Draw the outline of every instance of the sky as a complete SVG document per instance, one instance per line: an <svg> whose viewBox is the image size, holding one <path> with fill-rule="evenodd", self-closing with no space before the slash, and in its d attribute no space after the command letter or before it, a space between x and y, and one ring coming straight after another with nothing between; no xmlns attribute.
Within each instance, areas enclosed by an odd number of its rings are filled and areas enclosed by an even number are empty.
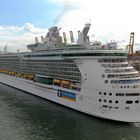
<svg viewBox="0 0 140 140"><path fill-rule="evenodd" d="M26 45L33 43L36 36L40 38L41 35L45 36L47 32L49 27L53 26L57 26L62 27L61 32L65 31L69 39L69 30L73 30L76 39L77 34L77 30L82 30L85 23L89 22L92 24L91 29L89 33L92 40L101 40L105 42L112 40L116 40L121 42L125 41L125 42L129 43L130 32L135 32L135 43L138 44L140 43L140 27L139 12L140 14L139 1L137 0L84 0L86 1L80 0L20 0L22 1L16 0L0 0L0 51L3 51L4 46L7 45L9 51L18 51L16 50L25 51L26 49Z"/></svg>

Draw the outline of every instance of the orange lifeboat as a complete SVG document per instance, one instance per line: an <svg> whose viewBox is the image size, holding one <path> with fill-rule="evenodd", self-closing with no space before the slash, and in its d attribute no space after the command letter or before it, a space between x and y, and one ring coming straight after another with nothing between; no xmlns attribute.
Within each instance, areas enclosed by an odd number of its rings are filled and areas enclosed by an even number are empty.
<svg viewBox="0 0 140 140"><path fill-rule="evenodd" d="M61 84L64 85L70 85L72 83L70 81L62 80Z"/></svg>

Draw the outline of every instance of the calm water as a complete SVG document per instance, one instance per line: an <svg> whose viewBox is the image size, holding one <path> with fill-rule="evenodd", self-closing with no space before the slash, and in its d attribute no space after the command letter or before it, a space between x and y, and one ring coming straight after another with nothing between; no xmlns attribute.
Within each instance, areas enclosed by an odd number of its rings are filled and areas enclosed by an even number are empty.
<svg viewBox="0 0 140 140"><path fill-rule="evenodd" d="M131 124L121 123L99 119L83 114L61 106L55 104L20 91L6 86L1 84L0 85L0 140L140 140L140 129L139 125L135 126Z"/></svg>

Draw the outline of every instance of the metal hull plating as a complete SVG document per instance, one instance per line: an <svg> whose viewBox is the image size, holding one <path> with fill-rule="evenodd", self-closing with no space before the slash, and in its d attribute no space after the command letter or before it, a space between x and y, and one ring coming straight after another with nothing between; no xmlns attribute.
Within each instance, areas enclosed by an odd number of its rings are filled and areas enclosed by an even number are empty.
<svg viewBox="0 0 140 140"><path fill-rule="evenodd" d="M125 111L127 112L121 111L115 111L111 112L97 107L100 105L98 105L96 97L95 96L94 98L87 95L91 94L88 94L82 98L81 97L82 94L86 94L84 93L76 93L76 101L74 101L64 98L59 97L57 91L59 90L63 90L68 91L68 90L60 88L59 88L56 86L46 86L46 85L23 79L18 78L3 74L0 74L0 82L7 85L32 94L43 98L54 102L71 108L87 114L102 118L107 119L119 121L128 122L139 122L140 120L140 114L139 110L138 112L133 111L131 112ZM96 94L97 91L93 89L92 94ZM93 100L93 102L84 102L87 100ZM71 91L69 92L73 92L75 91ZM90 90L89 91L90 93Z"/></svg>

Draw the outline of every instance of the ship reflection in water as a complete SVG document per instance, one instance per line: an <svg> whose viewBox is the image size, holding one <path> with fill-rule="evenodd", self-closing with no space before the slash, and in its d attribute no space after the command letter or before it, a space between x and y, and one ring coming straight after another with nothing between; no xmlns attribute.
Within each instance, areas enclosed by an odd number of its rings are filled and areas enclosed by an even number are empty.
<svg viewBox="0 0 140 140"><path fill-rule="evenodd" d="M4 85L0 84L0 139L3 140L94 140L136 140L140 139L140 130L138 125L132 125L125 123L110 121L99 119L80 113L47 101L12 88Z"/></svg>

